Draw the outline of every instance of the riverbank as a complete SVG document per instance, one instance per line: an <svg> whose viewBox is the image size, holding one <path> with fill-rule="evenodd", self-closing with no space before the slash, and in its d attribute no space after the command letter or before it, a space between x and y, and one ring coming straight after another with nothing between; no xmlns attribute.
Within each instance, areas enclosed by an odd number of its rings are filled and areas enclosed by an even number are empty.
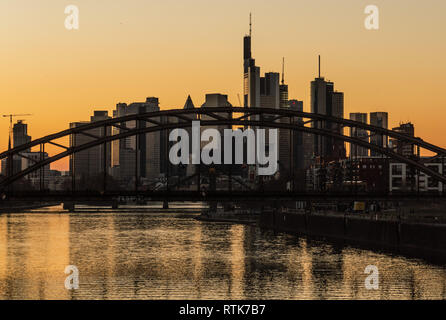
<svg viewBox="0 0 446 320"><path fill-rule="evenodd" d="M29 203L17 202L4 202L0 204L0 214L11 213L19 213L24 211L42 208L46 207L55 206L61 204L58 202L33 202Z"/></svg>
<svg viewBox="0 0 446 320"><path fill-rule="evenodd" d="M334 215L298 212L284 212L272 211L263 213L259 220L259 226L264 229L268 229L292 234L326 238L332 240L364 245L370 247L388 250L408 256L418 257L439 263L446 263L446 224L434 223L417 223L398 220L380 220L372 216Z"/></svg>
<svg viewBox="0 0 446 320"><path fill-rule="evenodd" d="M194 218L197 220L207 222L219 222L232 223L241 224L254 225L258 223L258 218L256 217L251 216L231 215L210 216L208 215L203 214L196 217Z"/></svg>

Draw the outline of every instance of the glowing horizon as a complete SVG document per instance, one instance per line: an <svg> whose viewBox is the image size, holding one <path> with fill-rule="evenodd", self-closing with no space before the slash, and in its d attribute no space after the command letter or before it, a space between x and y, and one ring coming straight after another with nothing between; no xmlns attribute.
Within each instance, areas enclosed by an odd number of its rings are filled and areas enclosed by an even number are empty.
<svg viewBox="0 0 446 320"><path fill-rule="evenodd" d="M310 83L317 75L317 55L322 54L322 76L334 82L335 89L345 93L345 119L352 112L366 112L385 111L389 113L389 129L410 120L415 126L415 135L438 146L446 146L443 136L446 98L441 92L446 83L444 76L446 65L442 59L446 53L446 44L442 39L446 24L442 14L446 12L446 3L436 0L423 1L379 0L373 2L380 10L380 29L371 31L364 28L366 1L340 0L335 3L326 0L306 1L236 1L214 2L194 0L188 2L135 0L131 3L120 0L98 1L44 1L17 0L0 3L0 60L2 72L0 78L1 114L18 113L32 113L32 117L23 118L29 126L28 133L35 139L68 128L70 122L88 120L95 110L113 111L117 102L143 101L150 95L160 99L162 109L182 108L189 93L196 107L202 105L206 93L226 93L234 106L239 105L237 94L243 95L242 40L248 29L249 12L253 13L253 55L262 72L281 72L282 56L286 58L285 82L289 85L289 99L304 100L304 111L310 111ZM78 5L80 10L80 29L68 31L64 27L64 8L70 4ZM0 150L7 150L9 120L1 118L0 127ZM52 166L57 169L67 169L66 160Z"/></svg>

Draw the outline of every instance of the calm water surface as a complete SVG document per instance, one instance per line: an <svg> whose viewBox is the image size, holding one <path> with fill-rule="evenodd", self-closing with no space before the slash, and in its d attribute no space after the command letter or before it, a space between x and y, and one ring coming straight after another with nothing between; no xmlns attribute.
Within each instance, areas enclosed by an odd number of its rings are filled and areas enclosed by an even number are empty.
<svg viewBox="0 0 446 320"><path fill-rule="evenodd" d="M176 214L98 211L93 213L61 213L59 208L33 210L22 214L0 214L0 299L369 299L446 299L446 267L431 265L421 260L411 259L349 247L340 247L323 242L287 235L261 231L255 227L222 223L207 223L196 221L193 214L184 214L181 210ZM68 291L64 288L65 275L64 270L67 265L76 265L80 273L80 289ZM377 265L380 273L380 290L367 290L363 282L367 276L364 271L367 265Z"/></svg>

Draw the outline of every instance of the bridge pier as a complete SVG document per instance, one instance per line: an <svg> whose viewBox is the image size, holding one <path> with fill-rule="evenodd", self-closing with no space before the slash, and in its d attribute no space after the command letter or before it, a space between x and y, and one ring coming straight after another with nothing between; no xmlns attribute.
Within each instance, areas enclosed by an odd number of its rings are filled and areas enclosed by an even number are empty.
<svg viewBox="0 0 446 320"><path fill-rule="evenodd" d="M233 206L233 204L231 203L224 202L223 204L224 212L234 211Z"/></svg>
<svg viewBox="0 0 446 320"><path fill-rule="evenodd" d="M75 203L73 202L64 202L63 204L63 208L64 210L68 210L70 212L74 212L75 210Z"/></svg>
<svg viewBox="0 0 446 320"><path fill-rule="evenodd" d="M167 200L163 201L163 209L169 209L169 205Z"/></svg>

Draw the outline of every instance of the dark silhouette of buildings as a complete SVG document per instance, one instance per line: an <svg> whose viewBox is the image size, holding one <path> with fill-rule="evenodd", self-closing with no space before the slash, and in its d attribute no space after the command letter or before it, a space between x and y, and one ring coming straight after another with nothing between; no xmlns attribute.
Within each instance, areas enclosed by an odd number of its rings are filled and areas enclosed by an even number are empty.
<svg viewBox="0 0 446 320"><path fill-rule="evenodd" d="M370 124L374 126L381 127L381 128L388 129L388 113L386 112L373 112L371 113L370 114ZM389 137L378 134L376 134L370 137L370 143L374 144L381 147L388 147L388 138ZM371 157L372 156L383 156L379 152L372 150L370 152Z"/></svg>
<svg viewBox="0 0 446 320"><path fill-rule="evenodd" d="M106 144L104 153L104 145L97 146L72 154L70 161L70 172L82 183L78 184L78 188L84 187L88 188L90 184L94 184L99 177L102 177L104 172L108 173L111 163L111 144ZM80 134L73 134L70 138L70 147L78 146L95 140L94 136L100 137L111 134L111 130L109 126L106 132L104 132L104 128L97 128L88 130L87 134L93 135L91 136ZM108 111L94 111L94 115L90 117L90 121L74 122L70 124L70 128L75 128L93 122L109 119Z"/></svg>
<svg viewBox="0 0 446 320"><path fill-rule="evenodd" d="M390 139L390 143L392 148L396 152L404 156L412 156L415 154L414 145L410 143L397 139ZM414 137L415 130L414 132L414 126L413 124L409 122L410 123L405 123L401 124L397 127L392 128L393 131L399 132L408 136L413 137Z"/></svg>
<svg viewBox="0 0 446 320"><path fill-rule="evenodd" d="M327 81L322 77L320 75L320 56L319 58L319 76L315 80L311 82L311 112L340 118L344 118L344 96L342 92L338 92L334 90L334 83ZM345 147L343 141L323 136L314 136L314 155L317 157L322 157L325 159L336 159L345 158ZM335 132L341 134L343 133L342 128L338 124L328 121L315 121L311 124L313 128L321 129Z"/></svg>
<svg viewBox="0 0 446 320"><path fill-rule="evenodd" d="M31 142L31 138L32 137L27 134L28 130L28 125L23 122L23 120L18 120L18 121L13 127L13 146L14 148L27 143ZM26 149L25 152L30 152L30 149Z"/></svg>
<svg viewBox="0 0 446 320"><path fill-rule="evenodd" d="M367 157L368 155L368 149L366 148L351 144L350 145L350 155L349 153L350 158L355 157L353 158L360 157ZM369 136L367 130L362 129L354 127L350 128L350 136L352 137L359 138L364 141L367 142L369 141ZM367 113L350 113L350 120L361 122L367 124L368 122L367 117L368 119L368 117Z"/></svg>

